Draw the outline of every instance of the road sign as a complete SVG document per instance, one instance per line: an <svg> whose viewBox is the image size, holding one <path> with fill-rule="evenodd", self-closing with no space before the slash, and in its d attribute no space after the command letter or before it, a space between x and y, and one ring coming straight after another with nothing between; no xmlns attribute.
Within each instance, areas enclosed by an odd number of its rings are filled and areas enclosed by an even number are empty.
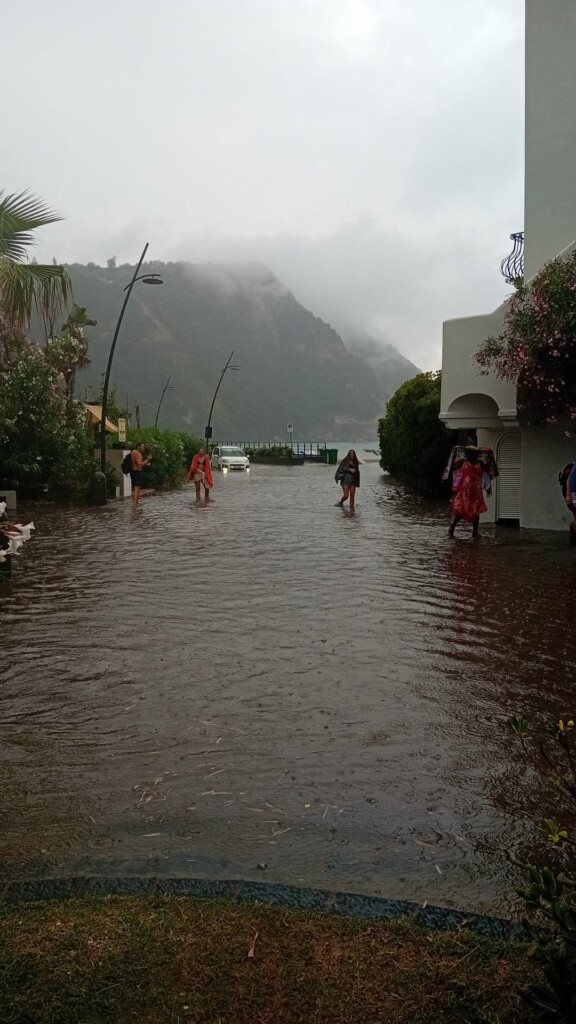
<svg viewBox="0 0 576 1024"><path fill-rule="evenodd" d="M117 423L118 429L118 441L122 443L126 442L126 418L119 418Z"/></svg>
<svg viewBox="0 0 576 1024"><path fill-rule="evenodd" d="M294 428L292 423L288 423L287 426L287 431L288 433L292 433Z"/></svg>

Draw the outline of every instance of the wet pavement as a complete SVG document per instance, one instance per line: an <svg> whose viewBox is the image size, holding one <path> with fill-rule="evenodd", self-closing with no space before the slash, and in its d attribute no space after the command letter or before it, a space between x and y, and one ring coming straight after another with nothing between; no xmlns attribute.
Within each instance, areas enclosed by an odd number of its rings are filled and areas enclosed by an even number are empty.
<svg viewBox="0 0 576 1024"><path fill-rule="evenodd" d="M410 499L372 464L365 467L355 516L333 507L339 496L330 467L253 467L251 474L216 475L213 505L195 507L191 488L145 498L137 516L122 502L100 509L33 509L37 532L16 564L13 583L1 589L0 756L0 868L5 879L82 873L250 879L360 892L498 913L509 905L517 879L506 852L531 853L542 790L506 734L505 717L520 711L538 722L574 712L576 559L562 534L534 534L487 527L480 542L472 542L465 526L455 541L448 540L446 507Z"/></svg>

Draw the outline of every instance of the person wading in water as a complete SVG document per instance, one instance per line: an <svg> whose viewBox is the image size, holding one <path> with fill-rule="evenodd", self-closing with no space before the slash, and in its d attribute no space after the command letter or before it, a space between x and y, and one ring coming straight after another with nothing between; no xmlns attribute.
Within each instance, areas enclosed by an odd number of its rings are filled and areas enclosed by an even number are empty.
<svg viewBox="0 0 576 1024"><path fill-rule="evenodd" d="M203 484L205 495L205 502L209 501L209 492L213 485L213 480L211 468L210 459L206 454L203 446L193 457L187 477L187 481L193 480L196 492L196 501L200 502L200 488Z"/></svg>
<svg viewBox="0 0 576 1024"><path fill-rule="evenodd" d="M349 505L351 512L355 507L355 496L356 490L360 485L360 464L355 451L351 449L347 455L341 462L336 472L335 477L336 482L341 484L343 495L339 502L335 503L338 507L343 507L345 502L349 499Z"/></svg>
<svg viewBox="0 0 576 1024"><path fill-rule="evenodd" d="M456 525L462 520L472 523L472 537L479 537L479 515L488 510L483 495L483 472L479 457L478 448L468 446L465 450L465 461L460 470L458 480L456 492L451 500L452 518L449 529L449 536L453 538Z"/></svg>
<svg viewBox="0 0 576 1024"><path fill-rule="evenodd" d="M141 443L135 448L131 450L131 469L130 473L132 488L132 502L133 510L137 511L143 480L143 469L149 465L151 461L151 455L144 459L145 451L145 445Z"/></svg>

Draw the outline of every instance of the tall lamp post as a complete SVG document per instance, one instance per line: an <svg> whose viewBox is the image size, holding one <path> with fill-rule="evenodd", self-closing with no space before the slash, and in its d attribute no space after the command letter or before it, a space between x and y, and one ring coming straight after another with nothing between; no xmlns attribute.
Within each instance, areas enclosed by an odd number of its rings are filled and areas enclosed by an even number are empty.
<svg viewBox="0 0 576 1024"><path fill-rule="evenodd" d="M101 435L100 442L100 470L105 475L106 467L106 423L109 383L114 353L120 329L126 308L134 285L139 280L146 284L163 285L162 277L156 273L138 274L149 246L147 242L138 263L135 268L133 276L129 284L123 289L126 294L116 326L109 354L104 383L102 399Z"/></svg>
<svg viewBox="0 0 576 1024"><path fill-rule="evenodd" d="M168 386L171 378L170 375L163 390L160 399L155 419L154 429L157 429L158 420L160 411L165 394L167 390L172 390L175 388Z"/></svg>
<svg viewBox="0 0 576 1024"><path fill-rule="evenodd" d="M229 369L234 370L238 370L240 366L230 365L234 353L234 349L232 352L224 368L221 373L211 405L208 419L208 423L205 429L205 438L207 446L212 436L211 419L216 398L225 374Z"/></svg>

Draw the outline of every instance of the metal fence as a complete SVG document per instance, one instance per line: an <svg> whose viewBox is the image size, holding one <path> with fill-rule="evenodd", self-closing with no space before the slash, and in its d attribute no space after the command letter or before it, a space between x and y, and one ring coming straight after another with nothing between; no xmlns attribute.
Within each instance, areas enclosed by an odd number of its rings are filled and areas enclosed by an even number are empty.
<svg viewBox="0 0 576 1024"><path fill-rule="evenodd" d="M216 441L215 445L235 447L257 451L263 449L274 449L291 450L296 455L302 455L307 458L325 460L327 448L326 442L295 441L290 442L278 441Z"/></svg>

